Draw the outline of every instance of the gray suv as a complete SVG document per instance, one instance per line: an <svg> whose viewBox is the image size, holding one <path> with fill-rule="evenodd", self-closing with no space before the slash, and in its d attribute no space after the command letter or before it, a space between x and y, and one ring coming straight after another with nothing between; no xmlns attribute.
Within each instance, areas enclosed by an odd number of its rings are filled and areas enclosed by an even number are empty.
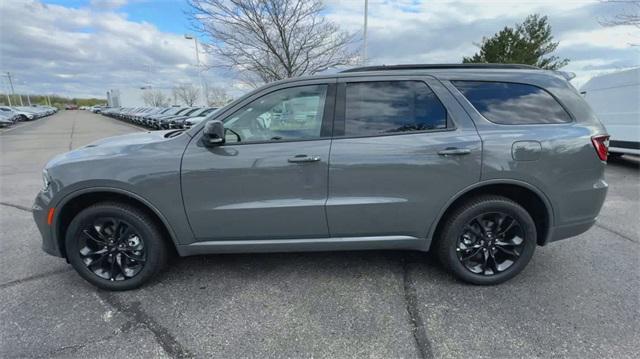
<svg viewBox="0 0 640 359"><path fill-rule="evenodd" d="M290 79L266 85L228 105L189 130L146 132L104 139L54 158L44 168L44 187L37 197L32 211L47 253L66 258L83 278L101 288L119 291L138 287L160 271L172 252L182 256L216 253L391 249L434 251L445 267L462 280L476 284L497 284L515 276L528 264L537 246L580 234L593 226L608 191L604 173L609 136L581 96L560 73L519 65L475 65L415 65L364 67L332 75Z"/></svg>

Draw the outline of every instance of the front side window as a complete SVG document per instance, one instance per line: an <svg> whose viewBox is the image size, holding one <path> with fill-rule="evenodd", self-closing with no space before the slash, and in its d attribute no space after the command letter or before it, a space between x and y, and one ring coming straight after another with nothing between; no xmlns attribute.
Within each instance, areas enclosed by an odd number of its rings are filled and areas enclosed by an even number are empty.
<svg viewBox="0 0 640 359"><path fill-rule="evenodd" d="M327 89L327 85L309 85L278 90L261 97L246 105L223 122L228 130L226 136L226 142L246 142L292 140L298 140L320 138Z"/></svg>
<svg viewBox="0 0 640 359"><path fill-rule="evenodd" d="M347 83L346 88L345 129L345 136L366 136L430 130L447 128L447 113L445 107L426 84L420 81L379 81L375 82Z"/></svg>
<svg viewBox="0 0 640 359"><path fill-rule="evenodd" d="M543 124L571 122L571 118L562 106L545 90L536 86L516 83L469 81L451 81L454 85L483 116L490 121L499 124L513 125L524 124Z"/></svg>

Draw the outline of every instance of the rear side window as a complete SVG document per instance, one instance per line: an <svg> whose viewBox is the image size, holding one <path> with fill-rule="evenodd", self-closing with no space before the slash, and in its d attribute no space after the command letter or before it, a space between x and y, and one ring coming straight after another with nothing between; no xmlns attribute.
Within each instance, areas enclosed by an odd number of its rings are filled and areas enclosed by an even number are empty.
<svg viewBox="0 0 640 359"><path fill-rule="evenodd" d="M346 87L345 136L361 136L387 134L429 130L446 128L447 120L446 109L433 92L423 81L382 81L376 82L347 83Z"/></svg>
<svg viewBox="0 0 640 359"><path fill-rule="evenodd" d="M553 124L571 122L571 118L562 106L545 90L536 86L524 84L499 82L459 81L451 81L454 85L483 116L490 121L499 124L513 125L526 124Z"/></svg>

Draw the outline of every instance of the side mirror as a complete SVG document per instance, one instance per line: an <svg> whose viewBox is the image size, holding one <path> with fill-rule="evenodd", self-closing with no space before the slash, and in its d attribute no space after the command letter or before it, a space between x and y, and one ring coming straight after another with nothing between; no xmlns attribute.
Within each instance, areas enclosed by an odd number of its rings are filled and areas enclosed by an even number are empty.
<svg viewBox="0 0 640 359"><path fill-rule="evenodd" d="M206 123L204 130L203 139L204 145L210 147L223 145L225 143L224 126L222 122L218 120L213 120Z"/></svg>

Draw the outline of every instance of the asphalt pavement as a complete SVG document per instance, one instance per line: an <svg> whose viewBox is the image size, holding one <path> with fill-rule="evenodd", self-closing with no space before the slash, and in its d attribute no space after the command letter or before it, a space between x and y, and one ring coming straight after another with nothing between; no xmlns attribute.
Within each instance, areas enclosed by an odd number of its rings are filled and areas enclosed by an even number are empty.
<svg viewBox="0 0 640 359"><path fill-rule="evenodd" d="M386 251L314 253L213 255L176 259L163 274L139 290L117 293L98 290L81 279L64 260L46 255L40 248L40 237L31 217L30 206L42 182L41 169L50 157L105 137L141 130L130 125L84 111L65 111L0 133L0 358L25 357L203 357L303 357L436 358L637 357L640 349L640 159L627 157L610 163L606 169L610 192L596 227L578 237L539 247L525 272L505 284L482 288L461 283L440 268L430 254Z"/></svg>

